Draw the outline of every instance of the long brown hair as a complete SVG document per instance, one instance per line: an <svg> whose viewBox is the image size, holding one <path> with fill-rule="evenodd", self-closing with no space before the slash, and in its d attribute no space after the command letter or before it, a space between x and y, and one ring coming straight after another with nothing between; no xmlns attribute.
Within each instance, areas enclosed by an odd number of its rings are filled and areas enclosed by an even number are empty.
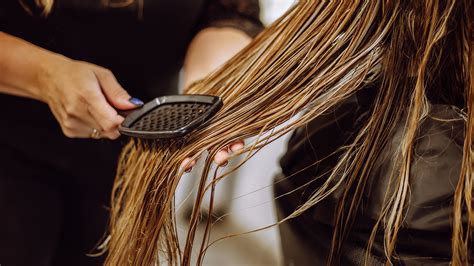
<svg viewBox="0 0 474 266"><path fill-rule="evenodd" d="M19 0L20 3L25 10L31 15L32 15L36 12L33 12L33 8L41 10L38 12L43 16L47 16L52 10L54 4L54 0L34 0L33 2L34 6L32 6L25 0Z"/></svg>
<svg viewBox="0 0 474 266"><path fill-rule="evenodd" d="M51 12L53 8L55 0L34 0L34 7L40 9L39 14L42 16L48 16ZM117 2L112 2L111 4L110 0L96 0L102 2L103 2L103 4L110 7L119 8L128 6L134 3L136 1L134 0L129 0ZM31 15L33 15L32 7L26 2L29 0L19 0L20 3L27 12ZM143 8L143 5L142 0L139 0L140 8ZM141 13L143 12L142 10Z"/></svg>
<svg viewBox="0 0 474 266"><path fill-rule="evenodd" d="M206 186L206 178L211 171L212 159L219 150L236 140L257 136L257 140L242 150L248 155L239 166L264 146L288 132L307 123L343 101L368 84L377 84L378 88L376 98L371 107L369 117L357 134L352 144L341 148L342 155L324 184L298 209L283 221L296 217L340 187L344 191L337 210L332 249L328 264L336 264L342 245L350 230L375 161L395 126L406 119L402 141L396 158L401 166L391 174L391 185L368 247L369 253L376 230L383 230L387 264L391 264L395 257L398 231L403 225L403 219L409 197L410 172L414 143L419 127L429 110L432 100L461 105L465 119L465 136L462 165L453 203L452 265L465 265L470 261L469 252L474 215L472 210L473 168L473 101L474 97L473 4L471 0L394 1L355 0L351 1L301 1L261 34L246 48L221 68L201 82L188 89L187 93L200 93L220 96L225 104L209 125L182 139L147 141L133 139L123 150L113 191L107 265L153 265L165 259L169 265L190 265L196 230L200 219L199 210L207 190L215 191L215 183L236 169L229 169L222 174L215 174L212 184ZM183 171L179 164L187 157L197 158L209 150L201 177L184 250L178 244L173 197ZM198 264L202 262L209 243L210 222L208 220L199 253ZM302 115L294 120L289 120L303 111ZM209 209L212 213L212 195Z"/></svg>

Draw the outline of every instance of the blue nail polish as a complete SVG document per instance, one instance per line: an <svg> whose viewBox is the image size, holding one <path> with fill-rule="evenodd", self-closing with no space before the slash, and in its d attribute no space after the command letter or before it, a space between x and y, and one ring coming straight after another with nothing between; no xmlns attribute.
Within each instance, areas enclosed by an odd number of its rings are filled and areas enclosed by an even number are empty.
<svg viewBox="0 0 474 266"><path fill-rule="evenodd" d="M135 105L137 106L141 106L144 105L144 102L141 100L137 98L130 98L129 101L130 102Z"/></svg>

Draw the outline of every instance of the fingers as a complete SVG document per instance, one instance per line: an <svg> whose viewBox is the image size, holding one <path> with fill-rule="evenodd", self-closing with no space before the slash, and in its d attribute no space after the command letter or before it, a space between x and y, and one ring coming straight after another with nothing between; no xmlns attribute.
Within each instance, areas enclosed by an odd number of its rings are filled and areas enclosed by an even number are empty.
<svg viewBox="0 0 474 266"><path fill-rule="evenodd" d="M119 137L118 126L123 122L124 118L117 113L117 110L127 110L134 109L143 105L142 101L135 98L131 98L127 92L117 81L111 71L94 65L91 65L97 78L99 88L95 90L91 94L91 98L87 110L96 122L97 121L104 136L111 139L115 139Z"/></svg>
<svg viewBox="0 0 474 266"><path fill-rule="evenodd" d="M119 137L118 126L123 122L124 118L119 115L116 110L109 105L97 84L95 86L91 85L83 90L87 90L87 97L83 97L82 100L71 100L69 104L62 105L63 112L59 112L64 114L61 120L61 125L65 133L68 132L67 136L78 138L78 137L95 138L104 138L115 139ZM101 133L92 135L90 134L94 131Z"/></svg>
<svg viewBox="0 0 474 266"><path fill-rule="evenodd" d="M140 100L136 98L132 98L124 88L120 85L111 71L97 67L94 72L96 75L100 85L101 89L105 96L107 101L114 107L119 110L128 110L136 108L142 106L144 103Z"/></svg>
<svg viewBox="0 0 474 266"><path fill-rule="evenodd" d="M191 160L191 158L186 158L186 160L185 158L181 164L181 169L183 169L187 172L190 172L194 166L195 166L196 162L195 160Z"/></svg>
<svg viewBox="0 0 474 266"><path fill-rule="evenodd" d="M228 160L232 153L238 152L244 148L244 142L243 140L239 140L230 144L230 145L223 149L217 152L215 157L214 158L215 163L219 165L220 166L226 166L228 162Z"/></svg>
<svg viewBox="0 0 474 266"><path fill-rule="evenodd" d="M237 152L243 149L245 144L243 140L240 140L236 141L231 144L230 145L230 150L233 152Z"/></svg>
<svg viewBox="0 0 474 266"><path fill-rule="evenodd" d="M117 113L116 109L125 110L133 109L143 105L142 101L135 98L131 98L129 94L120 86L112 73L108 70L97 67L95 67L94 73L96 74L100 87L100 89L91 93L91 98L87 110L98 124L105 137L112 139L115 139L119 137L118 126L123 122L124 118Z"/></svg>
<svg viewBox="0 0 474 266"><path fill-rule="evenodd" d="M54 115L60 123L64 135L70 138L96 138L94 139L103 138L115 139L120 136L119 131L115 128L109 131L104 131L97 121L93 118L91 114L86 112L79 116L75 115L68 114L64 111L58 111L54 108L51 109Z"/></svg>
<svg viewBox="0 0 474 266"><path fill-rule="evenodd" d="M85 62L70 60L65 60L53 65L55 74L50 77L45 85L45 101L49 106L60 125L66 136L77 138L82 137L91 137L91 132L100 132L100 134L94 134L95 139L99 137L106 138L115 139L119 137L118 127L123 122L124 118L117 113L117 109L122 110L130 110L144 104L140 100L136 99L129 101L131 97L118 83L111 71L101 67Z"/></svg>
<svg viewBox="0 0 474 266"><path fill-rule="evenodd" d="M123 122L124 118L120 116L114 108L110 106L104 96L99 90L94 90L90 92L89 99L87 103L87 111L98 124L101 131L106 133L111 132L115 132L120 124Z"/></svg>
<svg viewBox="0 0 474 266"><path fill-rule="evenodd" d="M87 124L93 126L92 128L100 131L100 138L108 138L113 140L118 138L120 135L118 128L120 125L124 120L124 118L119 115L116 116L118 116L117 121L116 119L117 124L111 127L107 128L103 127L108 125L102 125L98 122L101 120L96 120L91 112L91 111L88 107L88 115Z"/></svg>
<svg viewBox="0 0 474 266"><path fill-rule="evenodd" d="M228 161L229 153L229 152L228 148L224 149L223 149L217 152L215 158L214 156L214 161L217 165L222 166L226 165Z"/></svg>
<svg viewBox="0 0 474 266"><path fill-rule="evenodd" d="M64 135L65 135L70 138L90 138L92 135L95 129L97 130L97 127L91 127L78 119L71 119L64 123L62 128ZM100 131L97 131L96 135L97 138L100 137Z"/></svg>
<svg viewBox="0 0 474 266"><path fill-rule="evenodd" d="M93 137L96 138L100 138L101 136L101 132L97 129L100 128L96 125L91 125L88 123L86 123L79 119L75 118L69 118L66 120L64 120L61 126L64 135L70 138L89 138ZM94 132L96 132L94 137L93 134Z"/></svg>
<svg viewBox="0 0 474 266"><path fill-rule="evenodd" d="M228 164L228 160L232 153L235 153L243 149L245 144L243 140L239 140L232 143L223 149L217 152L214 158L214 162L218 165L222 167L227 165ZM196 163L196 161L195 160L191 160L191 158L185 158L181 164L181 168L185 170L186 172L190 172Z"/></svg>

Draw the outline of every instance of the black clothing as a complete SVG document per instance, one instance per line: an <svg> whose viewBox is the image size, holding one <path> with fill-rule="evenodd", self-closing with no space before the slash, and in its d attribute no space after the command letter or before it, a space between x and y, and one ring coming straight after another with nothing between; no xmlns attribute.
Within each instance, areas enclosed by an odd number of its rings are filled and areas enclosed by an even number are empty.
<svg viewBox="0 0 474 266"><path fill-rule="evenodd" d="M0 171L0 260L4 266L17 265L102 265L103 257L95 258L84 255L91 252L105 232L108 214L106 210L109 200L110 183L113 177L111 173L115 172L115 157L102 155L100 162L81 160L75 165L70 165L78 171L66 172L43 160L26 155L15 148L8 145L2 144L0 155L1 164ZM80 163L94 163L86 168ZM84 174L89 167L89 173Z"/></svg>
<svg viewBox="0 0 474 266"><path fill-rule="evenodd" d="M93 63L112 70L119 82L131 95L146 101L158 96L177 93L178 74L182 64L187 46L193 35L198 29L205 27L219 27L224 26L233 27L246 31L251 37L263 28L258 18L259 10L257 0L238 1L234 0L207 1L201 0L167 1L145 0L141 17L135 12L136 4L123 8L102 7L99 0L58 0L52 13L46 18L31 16L25 12L17 0L7 0L0 3L0 30L71 58ZM34 113L35 126L34 131L47 130L61 134L56 121L45 104L23 98L0 95L0 114L8 113L12 117L4 117L4 122L10 130L0 130L0 139L19 141L31 136L31 114Z"/></svg>
<svg viewBox="0 0 474 266"><path fill-rule="evenodd" d="M422 122L419 137L415 144L415 155L411 171L411 196L407 214L398 238L397 253L401 260L397 263L403 265L420 265L424 263L439 265L447 265L451 257L451 225L452 201L460 170L464 137L464 123L460 110L453 106L434 104L427 118ZM297 191L278 199L277 203L280 219L287 216L308 199L311 194L324 182L325 173L334 167L341 153L335 151L343 145L352 143L356 133L364 123L374 97L372 87L363 90L326 114L310 122L306 127L298 129L290 139L287 152L281 159L283 175L276 177L275 197L296 189ZM282 244L286 265L325 265L330 250L335 219L334 215L341 193L341 188L302 215L290 221L281 228L282 239L294 239ZM343 246L340 259L341 265L363 265L368 240L381 210L385 192L388 187L390 170L394 168L396 150L399 146L404 125L402 121L390 137L390 140L378 158L369 179L360 210L349 235ZM383 236L378 234L371 254L370 265L384 265ZM301 254L301 250L314 250L309 254Z"/></svg>
<svg viewBox="0 0 474 266"><path fill-rule="evenodd" d="M67 139L46 104L24 98L0 94L0 112L2 116L0 135L0 223L0 265L98 265L103 260L89 258L84 255L92 249L105 231L108 214L106 209L119 151L124 140L116 141ZM154 0L137 0L125 7L104 6L104 2L116 3L118 1L78 0L56 0L51 14L47 18L28 14L17 0L6 0L0 2L0 30L67 57L92 63L108 68L113 72L122 86L133 96L146 101L161 95L177 93L178 73L182 65L186 49L194 34L203 27L233 27L241 30L252 36L262 29L259 14L258 0L190 0L176 1ZM30 8L35 15L38 9ZM35 1L27 0L27 4Z"/></svg>

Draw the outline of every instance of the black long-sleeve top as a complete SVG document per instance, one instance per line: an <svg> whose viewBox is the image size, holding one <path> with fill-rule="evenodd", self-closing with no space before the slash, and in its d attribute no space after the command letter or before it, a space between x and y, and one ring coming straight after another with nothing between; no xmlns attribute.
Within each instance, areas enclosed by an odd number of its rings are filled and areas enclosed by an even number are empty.
<svg viewBox="0 0 474 266"><path fill-rule="evenodd" d="M263 27L259 19L259 7L258 0L185 0L178 1L160 0L136 0L122 7L121 3L126 1L72 0L56 0L51 13L46 17L40 15L32 0L25 1L31 10L30 14L20 5L19 0L6 0L0 2L0 30L52 51L74 59L93 63L109 69L113 72L122 86L132 95L146 101L161 95L177 93L178 74L183 62L187 46L197 32L205 27L231 27L239 29L251 36L256 35ZM0 129L0 145L9 145L27 155L58 167L62 171L74 171L86 174L96 167L114 163L120 148L119 142L69 139L63 136L60 128L46 104L29 99L0 94L0 114L2 115Z"/></svg>
<svg viewBox="0 0 474 266"><path fill-rule="evenodd" d="M433 104L427 117L421 124L418 137L416 141L410 176L410 198L402 227L398 235L397 248L398 258L394 265L448 265L451 257L452 204L456 185L459 179L462 157L462 150L464 138L464 122L460 109L454 105L442 104ZM357 133L367 120L374 100L377 87L371 87L362 90L341 104L295 131L288 143L288 150L281 160L282 175L278 177L275 186L275 196L285 195L276 201L284 214L288 215L308 200L313 193L326 181L330 171L334 168L342 153L338 149L353 142ZM341 255L337 258L341 265L364 265L367 245L374 226L381 212L386 191L395 185L390 183L390 172L398 167L396 155L401 143L404 126L403 120L389 136L389 140L376 160L368 181L351 231L343 244ZM339 189L298 217L290 221L293 229L310 245L314 252L311 256L313 260L307 265L326 265L333 237L337 207L347 183L343 183ZM385 265L382 232L378 232L368 261L369 265Z"/></svg>

